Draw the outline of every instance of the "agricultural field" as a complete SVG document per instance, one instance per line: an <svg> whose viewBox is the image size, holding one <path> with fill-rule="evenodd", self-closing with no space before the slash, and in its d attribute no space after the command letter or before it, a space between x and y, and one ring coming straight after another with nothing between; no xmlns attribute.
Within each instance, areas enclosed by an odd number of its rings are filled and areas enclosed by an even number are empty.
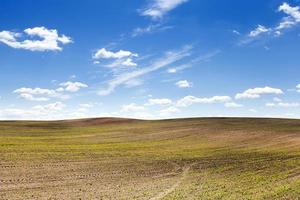
<svg viewBox="0 0 300 200"><path fill-rule="evenodd" d="M111 118L90 119L46 122L42 121L0 121L0 199L130 199L172 200L177 199L253 199L257 200L262 199L300 199L300 120L274 119L228 118L203 118L181 119L149 121Z"/></svg>

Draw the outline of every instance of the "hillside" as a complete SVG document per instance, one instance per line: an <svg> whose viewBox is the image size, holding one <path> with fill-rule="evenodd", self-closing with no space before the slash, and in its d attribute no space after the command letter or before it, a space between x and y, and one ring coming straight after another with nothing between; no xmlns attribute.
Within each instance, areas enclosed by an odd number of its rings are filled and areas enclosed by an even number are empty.
<svg viewBox="0 0 300 200"><path fill-rule="evenodd" d="M149 121L113 118L90 119L44 122L40 121L0 121L0 199L234 199L297 199L300 195L300 120L275 119L233 118L198 118Z"/></svg>

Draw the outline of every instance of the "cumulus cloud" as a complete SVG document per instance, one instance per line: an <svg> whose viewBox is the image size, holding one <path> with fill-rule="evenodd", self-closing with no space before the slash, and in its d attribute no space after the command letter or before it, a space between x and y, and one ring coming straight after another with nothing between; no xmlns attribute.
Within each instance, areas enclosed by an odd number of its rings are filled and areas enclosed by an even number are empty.
<svg viewBox="0 0 300 200"><path fill-rule="evenodd" d="M269 87L267 85L266 87L259 88L261 87L249 89L241 93L236 94L235 98L238 99L247 99L259 98L262 96L260 95L269 94L283 94L283 91L281 89Z"/></svg>
<svg viewBox="0 0 300 200"><path fill-rule="evenodd" d="M110 51L104 48L100 48L102 49L97 50L95 54L93 56L94 62L95 64L99 64L101 62L98 60L103 59L111 59L115 60L111 63L104 66L110 67L125 66L132 67L137 66L137 63L134 62L132 58L134 57L138 57L138 54L129 51L121 50L120 50L116 52Z"/></svg>
<svg viewBox="0 0 300 200"><path fill-rule="evenodd" d="M142 106L140 106L134 103L130 103L132 104L124 105L122 106L121 111L122 112L134 112L143 111L146 109Z"/></svg>
<svg viewBox="0 0 300 200"><path fill-rule="evenodd" d="M61 87L54 89L38 88L40 87L33 88L25 87L19 88L13 91L13 93L18 94L19 98L21 98L30 101L47 101L51 99L49 98L59 98L64 100L69 98L69 95L62 93L65 92L76 92L80 90L82 88L84 88L89 87L85 84L80 82L72 82L68 81L60 84Z"/></svg>
<svg viewBox="0 0 300 200"><path fill-rule="evenodd" d="M116 51L118 52L114 52L104 49L106 48L102 48L98 50L97 50L95 54L93 56L94 59L109 59L113 58L115 59L119 59L132 56L138 56L138 55L129 51L122 50Z"/></svg>
<svg viewBox="0 0 300 200"><path fill-rule="evenodd" d="M182 107L186 107L196 103L200 104L204 104L221 103L225 103L231 101L231 97L227 96L215 96L207 98L201 98L193 96L187 96L177 101L177 106Z"/></svg>
<svg viewBox="0 0 300 200"><path fill-rule="evenodd" d="M151 106L154 105L169 105L173 103L172 100L165 98L162 98L158 99L150 99L149 98L148 103L145 104Z"/></svg>
<svg viewBox="0 0 300 200"><path fill-rule="evenodd" d="M71 38L65 35L59 35L57 30L55 29L48 29L44 27L36 27L32 28L28 28L24 30L25 35L27 36L27 39L26 39L22 41L18 40L19 39L24 35L22 34L9 31L1 31L0 34L0 42L1 42L13 48L20 49L24 49L32 51L61 51L62 49L63 48L59 45L62 44L64 45L72 42ZM40 39L41 40L35 39L37 40L29 39L28 38L39 37Z"/></svg>
<svg viewBox="0 0 300 200"><path fill-rule="evenodd" d="M181 4L182 4L188 1L189 0L151 0L151 2L146 8L141 11L141 15L144 16L148 16L152 18L153 19L157 19L161 18L167 13L175 8Z"/></svg>
<svg viewBox="0 0 300 200"><path fill-rule="evenodd" d="M176 81L175 85L180 88L188 88L192 87L192 83L186 80L181 80L177 82Z"/></svg>
<svg viewBox="0 0 300 200"><path fill-rule="evenodd" d="M284 2L279 8L278 10L283 12L290 16L291 17L296 21L294 22L300 22L300 10L299 6L293 7L288 4L289 3Z"/></svg>
<svg viewBox="0 0 300 200"><path fill-rule="evenodd" d="M24 87L17 89L12 92L20 95L18 96L26 100L35 101L48 101L49 99L49 97L54 97L58 96L57 92L54 90L39 88L29 88Z"/></svg>
<svg viewBox="0 0 300 200"><path fill-rule="evenodd" d="M62 88L66 91L71 92L76 92L80 90L82 88L86 88L89 86L85 84L80 82L76 82L66 81L68 82L64 82L59 85L64 87L66 88ZM62 90L61 88L58 89Z"/></svg>
<svg viewBox="0 0 300 200"><path fill-rule="evenodd" d="M275 29L275 34L280 35L281 35L281 30L285 29L290 28L296 25L300 22L300 9L298 6L294 7L290 6L288 3L284 2L278 9L278 11L283 12L288 16L282 18L281 22L279 24Z"/></svg>

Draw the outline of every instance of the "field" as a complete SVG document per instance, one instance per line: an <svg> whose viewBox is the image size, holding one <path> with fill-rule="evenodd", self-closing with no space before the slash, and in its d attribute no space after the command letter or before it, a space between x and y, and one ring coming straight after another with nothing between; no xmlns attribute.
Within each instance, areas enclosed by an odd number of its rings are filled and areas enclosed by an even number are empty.
<svg viewBox="0 0 300 200"><path fill-rule="evenodd" d="M0 121L0 199L127 199L149 199L153 200L164 199L230 199L234 200L253 199L300 199L300 120L233 118L202 118L150 121L108 118L45 122L23 121Z"/></svg>

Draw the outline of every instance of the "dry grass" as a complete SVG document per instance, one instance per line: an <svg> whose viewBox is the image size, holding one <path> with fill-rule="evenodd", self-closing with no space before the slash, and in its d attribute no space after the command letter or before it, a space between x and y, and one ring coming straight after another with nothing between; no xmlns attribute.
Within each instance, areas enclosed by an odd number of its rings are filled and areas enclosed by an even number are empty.
<svg viewBox="0 0 300 200"><path fill-rule="evenodd" d="M174 120L148 121L105 118L68 121L45 122L17 121L0 122L0 199L296 199L300 197L300 120L260 119L216 118L182 119Z"/></svg>

